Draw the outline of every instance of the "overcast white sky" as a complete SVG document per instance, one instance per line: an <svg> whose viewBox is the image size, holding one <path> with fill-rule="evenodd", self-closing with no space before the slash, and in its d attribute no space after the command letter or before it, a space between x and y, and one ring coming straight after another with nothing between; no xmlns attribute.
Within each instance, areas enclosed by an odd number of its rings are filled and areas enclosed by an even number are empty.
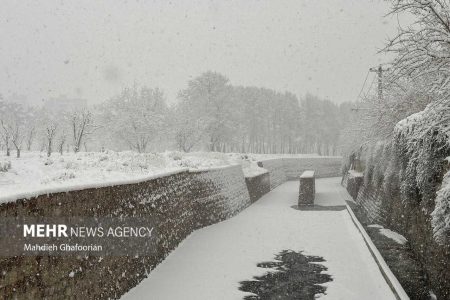
<svg viewBox="0 0 450 300"><path fill-rule="evenodd" d="M0 93L6 96L13 93L25 95L37 103L48 97L64 94L70 97L83 97L94 103L102 101L118 92L123 87L134 83L162 88L171 102L175 98L178 91L186 86L188 80L207 70L217 71L227 76L233 85L262 86L282 91L289 90L300 96L308 92L339 102L356 99L368 68L386 61L385 57L375 54L395 32L396 22L382 17L388 12L388 5L383 0L275 0L259 1L251 0L229 1L219 0L149 1L91 1L8 1L3 1L0 13Z"/></svg>

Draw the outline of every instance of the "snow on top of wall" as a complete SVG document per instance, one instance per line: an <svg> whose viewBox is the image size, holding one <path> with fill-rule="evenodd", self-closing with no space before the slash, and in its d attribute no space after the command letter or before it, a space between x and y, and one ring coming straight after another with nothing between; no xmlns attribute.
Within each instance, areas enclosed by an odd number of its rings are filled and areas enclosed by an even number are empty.
<svg viewBox="0 0 450 300"><path fill-rule="evenodd" d="M34 152L23 152L21 158L7 157L3 154L0 155L0 162L4 165L9 165L0 171L0 203L12 201L19 199L27 199L45 194L115 185L136 183L188 170L210 170L216 168L221 168L233 165L242 165L245 177L257 176L268 171L256 165L257 158L246 155L234 153L229 154L209 152L182 153L174 151L161 153L138 153L130 151L121 152L107 151L105 152L91 152L65 153L61 155L55 152L48 158L44 153Z"/></svg>
<svg viewBox="0 0 450 300"><path fill-rule="evenodd" d="M343 157L341 156L322 156L318 154L311 154L249 154L253 159L257 159L259 161L266 161L275 160L280 158L287 159L292 159L299 158L312 159L337 158L341 159Z"/></svg>
<svg viewBox="0 0 450 300"><path fill-rule="evenodd" d="M450 101L436 101L428 104L424 110L411 115L397 123L393 131L397 134L407 134L409 140L415 140L420 138L432 128L437 129L448 136L450 144Z"/></svg>
<svg viewBox="0 0 450 300"><path fill-rule="evenodd" d="M90 183L88 178L81 179L59 184L57 183L45 185L40 185L36 183L30 183L32 184L27 186L13 185L18 189L14 191L12 186L3 193L3 188L0 184L0 190L2 193L0 196L0 203L10 202L19 199L30 199L42 195L47 195L53 193L65 192L110 186L130 184L134 184L151 180L157 178L180 173L184 171L188 171L188 169L178 168L180 169L169 169L147 175L139 175L127 177L125 176L120 179L104 178L101 180L90 178Z"/></svg>
<svg viewBox="0 0 450 300"><path fill-rule="evenodd" d="M355 177L362 177L365 175L361 172L358 172L354 170L349 170L348 172L349 176L354 178Z"/></svg>
<svg viewBox="0 0 450 300"><path fill-rule="evenodd" d="M413 127L414 125L419 124L422 120L424 115L424 111L420 111L420 112L415 113L400 121L396 124L395 129L397 131L404 131L408 129Z"/></svg>

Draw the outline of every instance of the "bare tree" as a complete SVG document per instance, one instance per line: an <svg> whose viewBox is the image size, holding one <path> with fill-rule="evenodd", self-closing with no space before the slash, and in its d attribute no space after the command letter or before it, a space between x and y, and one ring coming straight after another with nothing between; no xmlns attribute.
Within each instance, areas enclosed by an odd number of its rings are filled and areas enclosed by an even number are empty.
<svg viewBox="0 0 450 300"><path fill-rule="evenodd" d="M415 18L414 22L405 28L399 27L399 34L391 40L384 50L388 52L392 52L397 54L392 63L392 67L387 77L389 85L402 86L398 83L405 81L412 85L421 87L420 97L410 97L411 103L421 98L428 97L424 103L434 101L430 108L447 116L439 122L450 122L450 103L449 99L450 93L450 2L441 0L394 0L391 14L409 13ZM428 130L439 125L432 122L428 125ZM403 97L408 93L410 89L404 89Z"/></svg>
<svg viewBox="0 0 450 300"><path fill-rule="evenodd" d="M448 1L436 0L394 0L392 7L392 14L408 13L413 15L416 19L413 23L405 28L399 27L399 33L389 43L384 50L388 52L393 52L397 54L392 63L393 65L388 78L390 82L394 82L401 78L405 77L414 79L420 77L426 77L429 82L428 86L434 91L443 91L444 87L446 95L450 86L450 5Z"/></svg>
<svg viewBox="0 0 450 300"><path fill-rule="evenodd" d="M52 150L53 143L57 130L57 126L54 122L50 122L46 125L45 132L46 144L47 152L47 156L50 157Z"/></svg>
<svg viewBox="0 0 450 300"><path fill-rule="evenodd" d="M36 132L36 130L35 126L31 126L33 127L29 128L26 136L26 145L27 151L30 151L33 143Z"/></svg>
<svg viewBox="0 0 450 300"><path fill-rule="evenodd" d="M177 147L181 150L185 152L190 152L194 146L195 146L200 142L203 137L203 129L199 122L189 122L187 119L182 126L178 124L175 135L175 140Z"/></svg>
<svg viewBox="0 0 450 300"><path fill-rule="evenodd" d="M20 158L21 150L21 149L23 142L24 137L22 125L17 122L14 122L12 126L10 127L12 132L11 137L11 141L13 144L16 150L16 154L17 158Z"/></svg>
<svg viewBox="0 0 450 300"><path fill-rule="evenodd" d="M1 135L6 151L6 156L10 156L10 144L11 136L10 131L9 131L7 126L3 120L1 120L2 131Z"/></svg>
<svg viewBox="0 0 450 300"><path fill-rule="evenodd" d="M75 153L79 152L82 144L88 136L94 132L97 127L94 125L94 121L92 113L86 109L81 110L73 112L70 118L70 124L73 136L73 148Z"/></svg>
<svg viewBox="0 0 450 300"><path fill-rule="evenodd" d="M24 110L21 105L16 103L10 102L11 103L4 104L0 118L0 122L2 130L2 134L7 150L7 155L9 155L10 149L10 142L16 150L17 156L19 159L21 152L21 148L25 137L24 132L25 123L26 115Z"/></svg>
<svg viewBox="0 0 450 300"><path fill-rule="evenodd" d="M101 108L101 115L102 121L109 130L108 134L113 138L118 138L119 142L125 143L129 148L138 152L145 152L150 144L165 128L167 108L164 95L160 89L143 87L139 89L136 86L131 88L126 88L118 95L107 101Z"/></svg>
<svg viewBox="0 0 450 300"><path fill-rule="evenodd" d="M66 131L62 131L61 135L59 136L58 143L58 150L61 155L63 154L64 146L66 142L67 136L65 132Z"/></svg>

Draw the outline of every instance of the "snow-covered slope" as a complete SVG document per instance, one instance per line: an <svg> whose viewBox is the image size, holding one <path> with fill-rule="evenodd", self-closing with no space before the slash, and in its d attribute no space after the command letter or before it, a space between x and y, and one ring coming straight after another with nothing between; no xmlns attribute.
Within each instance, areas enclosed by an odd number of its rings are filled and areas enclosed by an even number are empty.
<svg viewBox="0 0 450 300"><path fill-rule="evenodd" d="M272 155L205 152L184 153L175 151L160 153L138 153L130 151L122 152L107 151L105 152L91 152L65 153L61 155L55 152L48 158L45 153L35 152L24 152L20 159L13 156L7 157L2 153L0 157L0 202L10 201L21 198L28 198L36 195L59 191L65 191L86 188L135 182L163 175L188 169L195 170L222 167L237 164L242 165L245 177L252 177L268 171L257 166L257 161L286 155ZM304 157L304 154L297 157Z"/></svg>

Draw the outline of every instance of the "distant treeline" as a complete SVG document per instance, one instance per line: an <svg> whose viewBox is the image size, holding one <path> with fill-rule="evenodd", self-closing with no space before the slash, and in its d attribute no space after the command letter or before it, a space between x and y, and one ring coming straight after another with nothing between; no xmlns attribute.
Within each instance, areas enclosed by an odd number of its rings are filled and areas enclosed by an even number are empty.
<svg viewBox="0 0 450 300"><path fill-rule="evenodd" d="M113 135L111 140L118 139L123 141L131 148L138 151L145 151L149 145L158 141L163 144L169 142L168 148L175 147L182 151L204 150L224 152L279 153L317 153L327 155L337 154L338 142L341 129L349 118L351 103L346 103L339 106L328 100L323 100L309 94L300 100L290 92L281 93L265 88L232 86L226 76L213 72L207 72L188 82L188 87L179 93L177 104L171 107L166 105L161 91L157 89L137 88L127 89L120 95L104 103L101 109L103 123L108 125L108 132ZM158 137L158 133L164 135Z"/></svg>
<svg viewBox="0 0 450 300"><path fill-rule="evenodd" d="M50 108L24 108L17 104L0 101L0 117L2 121L2 148L8 152L11 147L21 149L24 144L27 149L46 150L49 156L54 149L60 152L70 149L75 150L97 151L105 149L122 150L134 150L138 152L171 150L176 149L183 151L203 150L225 152L276 153L318 153L324 155L338 154L338 144L341 130L349 119L351 103L337 104L309 94L299 100L294 94L287 92L281 93L265 88L232 86L224 75L213 72L206 72L189 82L187 88L179 92L177 103L169 107L162 91L158 88L136 87L126 88L120 93L98 106L89 109L85 107L64 112L54 111Z"/></svg>

